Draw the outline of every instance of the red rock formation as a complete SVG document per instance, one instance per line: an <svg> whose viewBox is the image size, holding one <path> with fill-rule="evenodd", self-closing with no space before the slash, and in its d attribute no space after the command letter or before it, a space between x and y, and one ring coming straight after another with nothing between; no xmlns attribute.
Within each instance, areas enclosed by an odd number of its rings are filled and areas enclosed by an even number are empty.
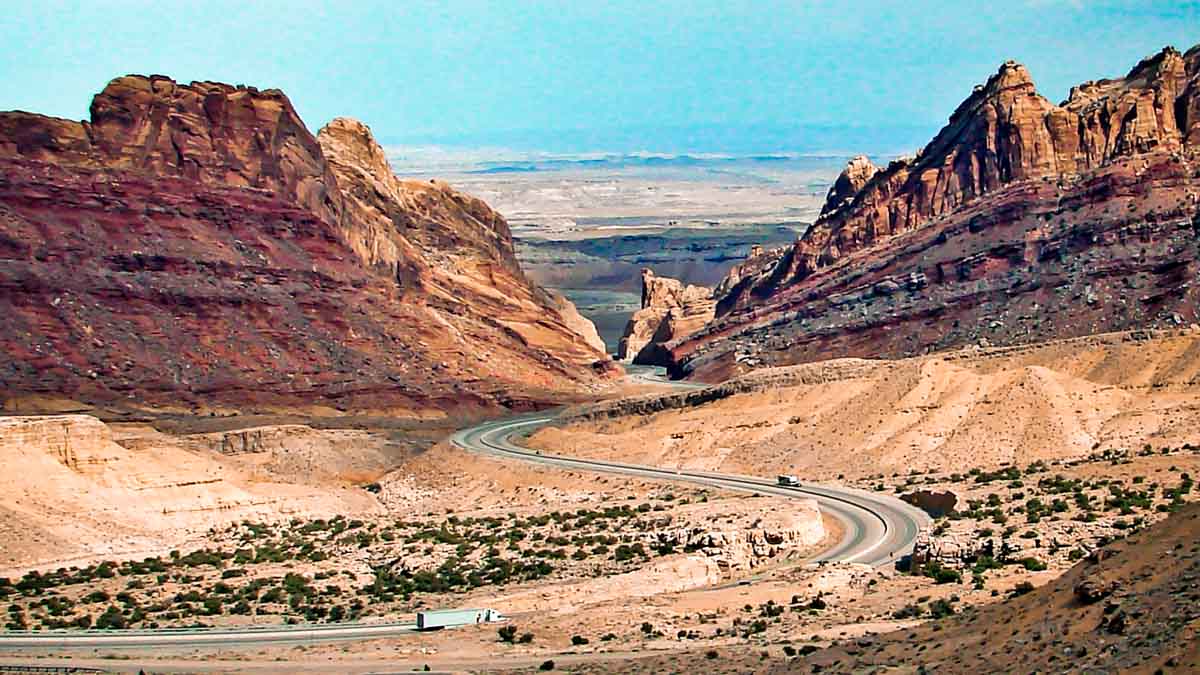
<svg viewBox="0 0 1200 675"><path fill-rule="evenodd" d="M715 304L712 298L712 289L691 285L686 286L676 279L658 277L649 269L642 269L642 295L641 308L631 316L619 345L618 358L641 364L658 365L655 353L657 345L684 338L702 327L714 317Z"/></svg>
<svg viewBox="0 0 1200 675"><path fill-rule="evenodd" d="M1138 64L1123 78L1082 84L1058 107L1038 95L1025 68L1010 61L961 104L938 135L913 159L896 161L871 175L855 194L848 191L870 171L860 162L849 168L831 191L821 217L791 248L721 284L717 322L672 349L672 362L680 372L706 371L715 376L763 363L784 363L845 355L868 356L909 354L981 339L1007 343L1194 320L1196 252L1191 233L1196 209L1200 74L1200 46L1182 55L1170 47ZM1014 312L1037 324L1013 325Z"/></svg>
<svg viewBox="0 0 1200 675"><path fill-rule="evenodd" d="M822 216L845 206L862 190L878 170L865 155L860 155L852 158L830 188L821 212Z"/></svg>
<svg viewBox="0 0 1200 675"><path fill-rule="evenodd" d="M515 261L507 224L484 203L441 185L396 180L365 126L340 119L319 140L306 129L283 93L211 83L178 84L166 78L128 76L113 81L93 100L91 121L80 123L17 112L0 114L0 314L0 342L8 358L0 367L0 386L8 396L61 396L113 406L120 402L187 407L214 405L264 407L310 404L396 411L530 405L582 393L612 372L607 358L576 331L578 314L526 280Z"/></svg>

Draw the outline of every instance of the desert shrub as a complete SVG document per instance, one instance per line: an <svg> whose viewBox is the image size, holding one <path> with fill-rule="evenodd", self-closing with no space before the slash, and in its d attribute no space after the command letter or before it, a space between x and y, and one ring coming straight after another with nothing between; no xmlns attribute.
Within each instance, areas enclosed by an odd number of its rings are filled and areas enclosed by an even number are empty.
<svg viewBox="0 0 1200 675"><path fill-rule="evenodd" d="M1043 562L1035 558L1027 557L1018 561L1018 564L1022 565L1027 571L1043 571L1047 569L1047 565Z"/></svg>
<svg viewBox="0 0 1200 675"><path fill-rule="evenodd" d="M123 629L128 627L128 623L125 617L120 610L114 605L110 605L97 619L95 623L96 628L101 629Z"/></svg>
<svg viewBox="0 0 1200 675"><path fill-rule="evenodd" d="M1024 581L1016 585L1012 591L1012 596L1018 596L1026 594L1034 590L1034 586L1029 581Z"/></svg>
<svg viewBox="0 0 1200 675"><path fill-rule="evenodd" d="M952 603L944 599L938 599L929 604L929 613L932 618L939 619L954 614L955 610Z"/></svg>
<svg viewBox="0 0 1200 675"><path fill-rule="evenodd" d="M922 573L939 584L952 583L961 583L962 579L960 572L943 566L935 561L932 561L923 566Z"/></svg>
<svg viewBox="0 0 1200 675"><path fill-rule="evenodd" d="M921 615L921 608L915 604L910 603L892 613L893 618L900 620L914 618Z"/></svg>

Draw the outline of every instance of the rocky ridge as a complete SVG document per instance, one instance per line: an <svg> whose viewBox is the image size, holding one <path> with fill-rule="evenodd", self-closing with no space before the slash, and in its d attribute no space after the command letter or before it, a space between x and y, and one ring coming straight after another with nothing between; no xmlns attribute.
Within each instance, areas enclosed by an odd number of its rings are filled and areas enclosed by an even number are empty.
<svg viewBox="0 0 1200 675"><path fill-rule="evenodd" d="M571 304L529 283L517 265L508 226L487 204L440 184L397 180L365 124L337 119L317 136L310 133L282 92L207 82L180 84L161 76L128 76L114 79L93 99L90 121L76 122L21 112L0 113L0 302L6 317L0 339L10 359L0 370L0 384L11 399L57 397L110 407L141 403L176 409L311 406L331 410L382 410L407 414L528 406L592 391L615 371Z"/></svg>
<svg viewBox="0 0 1200 675"><path fill-rule="evenodd" d="M1200 229L1200 46L1181 54L1170 47L1138 64L1123 78L1086 83L1073 89L1070 98L1057 107L1038 94L1025 67L1009 61L959 106L944 129L914 158L895 160L881 170L856 157L831 190L821 218L790 247L745 263L720 285L717 319L692 337L666 345L674 372L716 379L760 365L778 365L834 356L901 356L970 343L1013 344L1140 327L1187 324L1199 320L1195 287Z"/></svg>

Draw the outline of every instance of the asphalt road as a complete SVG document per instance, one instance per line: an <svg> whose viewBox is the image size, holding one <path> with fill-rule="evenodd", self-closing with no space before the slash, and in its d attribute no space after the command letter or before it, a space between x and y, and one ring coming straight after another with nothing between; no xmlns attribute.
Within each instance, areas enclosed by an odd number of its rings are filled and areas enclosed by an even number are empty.
<svg viewBox="0 0 1200 675"><path fill-rule="evenodd" d="M128 630L72 630L9 632L0 633L0 650L41 650L109 648L143 648L164 646L181 647L223 647L236 645L282 643L311 643L369 639L393 636L417 631L415 623L343 623L339 624L308 624L229 628L187 628Z"/></svg>
<svg viewBox="0 0 1200 675"><path fill-rule="evenodd" d="M558 412L545 412L489 422L455 433L451 439L454 444L472 452L510 458L567 469L621 474L642 478L692 483L714 487L773 496L815 499L822 510L836 518L843 526L843 539L834 546L814 557L813 561L843 561L879 566L885 565L910 552L919 530L930 522L925 513L891 496L842 486L806 484L795 487L780 486L774 480L759 477L670 469L642 465L550 455L527 449L520 444L521 439L541 427L553 422Z"/></svg>
<svg viewBox="0 0 1200 675"><path fill-rule="evenodd" d="M784 497L816 499L821 509L839 520L843 528L843 540L814 557L813 561L846 561L878 566L887 564L910 551L918 531L930 521L924 513L890 496L838 486L807 484L797 487L783 487L766 478L668 469L639 465L541 454L519 445L522 438L555 420L559 412L544 412L488 422L456 432L451 440L456 445L469 451L575 470L621 474L642 478L694 483L719 488ZM58 650L106 648L205 647L283 643L309 643L383 638L416 631L415 623L343 623L206 629L121 630L117 631L77 630L0 633L0 650ZM634 380L699 389L702 385L669 382L655 369L635 368L629 373Z"/></svg>

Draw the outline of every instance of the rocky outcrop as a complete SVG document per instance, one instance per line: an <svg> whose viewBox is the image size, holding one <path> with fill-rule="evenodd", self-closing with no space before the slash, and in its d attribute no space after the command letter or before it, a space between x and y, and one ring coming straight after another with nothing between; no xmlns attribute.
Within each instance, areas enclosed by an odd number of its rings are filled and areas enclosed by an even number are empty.
<svg viewBox="0 0 1200 675"><path fill-rule="evenodd" d="M821 212L822 216L846 206L867 185L878 170L867 156L859 155L851 159L830 188Z"/></svg>
<svg viewBox="0 0 1200 675"><path fill-rule="evenodd" d="M861 161L853 162L834 187L820 219L792 245L767 263L740 270L719 287L717 320L670 350L670 361L677 374L693 373L717 380L752 364L777 365L833 356L900 356L971 343L1014 344L1150 326L1187 324L1197 320L1196 284L1200 147L1195 141L1200 74L1196 47L1183 56L1170 47L1136 65L1124 78L1081 84L1057 107L1038 94L1025 67L1009 61L962 103L939 134L914 158L896 160L874 173Z"/></svg>
<svg viewBox="0 0 1200 675"><path fill-rule="evenodd" d="M282 92L205 82L182 85L162 76L116 78L93 101L90 121L74 122L18 112L0 114L0 313L0 342L9 358L0 367L0 386L9 397L57 396L108 406L138 403L194 409L210 406L266 408L304 404L410 413L503 406L520 407L585 394L616 372L571 306L526 280L517 262L505 220L481 201L440 183L397 180L365 124L336 119L317 137L308 131Z"/></svg>
<svg viewBox="0 0 1200 675"><path fill-rule="evenodd" d="M923 530L915 539L911 562L915 570L932 563L953 569L966 570L982 557L991 557L1002 562L1018 561L1027 558L1033 558L1058 568L1065 568L1073 563L1072 552L1091 551L1103 543L1122 536L1121 528L1113 526L1116 518L1105 518L1096 522L1058 521L1040 523L1036 539L1008 538L997 535L981 536L976 531L952 531L939 534Z"/></svg>
<svg viewBox="0 0 1200 675"><path fill-rule="evenodd" d="M923 510L934 518L940 518L954 513L956 505L961 501L960 497L951 490L936 491L930 490L918 490L901 495L900 499L905 502Z"/></svg>
<svg viewBox="0 0 1200 675"><path fill-rule="evenodd" d="M294 438L311 434L313 430L309 427L302 425L275 425L204 434L194 434L181 437L180 442L189 446L226 455L256 454L284 450Z"/></svg>
<svg viewBox="0 0 1200 675"><path fill-rule="evenodd" d="M651 544L656 547L700 553L715 561L724 574L750 570L783 556L800 553L806 548L818 544L825 536L822 518L815 500L800 500L783 505L756 509L750 513L721 513L720 526L691 524L654 533Z"/></svg>
<svg viewBox="0 0 1200 675"><path fill-rule="evenodd" d="M430 267L462 266L461 261L498 266L520 283L526 283L514 253L511 233L505 220L481 200L459 192L442 182L402 180L391 171L383 151L366 125L356 120L337 117L317 133L317 140L341 186L348 221L347 237L360 256L370 265L386 265L394 268L413 256L413 248L419 249L418 257Z"/></svg>
<svg viewBox="0 0 1200 675"><path fill-rule="evenodd" d="M602 354L607 352L607 346L594 323L582 315L573 303L560 293L550 290L546 290L556 305L564 323L573 333L580 336L591 349Z"/></svg>
<svg viewBox="0 0 1200 675"><path fill-rule="evenodd" d="M619 345L618 358L641 364L655 364L654 346L685 337L704 326L715 315L715 303L712 297L712 290L701 286L684 285L679 280L663 277L657 277L651 269L642 269L642 288L641 309L634 313L628 323Z"/></svg>
<svg viewBox="0 0 1200 675"><path fill-rule="evenodd" d="M107 465L119 459L120 448L115 446L110 429L96 418L84 415L54 415L46 416L0 418L0 455L10 462L16 457L27 455L41 459L50 458L72 472L83 475L94 476L103 474Z"/></svg>

